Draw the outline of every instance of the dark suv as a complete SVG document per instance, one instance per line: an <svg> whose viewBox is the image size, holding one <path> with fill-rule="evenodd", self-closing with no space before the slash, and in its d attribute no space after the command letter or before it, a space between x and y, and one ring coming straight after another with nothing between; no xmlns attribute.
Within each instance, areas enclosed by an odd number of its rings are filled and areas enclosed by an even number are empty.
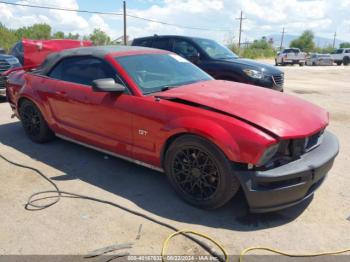
<svg viewBox="0 0 350 262"><path fill-rule="evenodd" d="M6 76L2 76L1 74L6 71L13 68L20 67L22 67L21 66L17 58L13 56L4 54L0 54L0 95L5 95L6 93L5 85L6 83Z"/></svg>
<svg viewBox="0 0 350 262"><path fill-rule="evenodd" d="M196 65L216 79L235 81L264 87L274 89L279 91L283 91L284 79L284 73L275 67L257 62L253 60L245 59L239 57L229 49L212 40L203 38L179 36L160 36L156 35L154 36L134 39L132 43L133 46L140 46L151 47L171 51L182 56Z"/></svg>

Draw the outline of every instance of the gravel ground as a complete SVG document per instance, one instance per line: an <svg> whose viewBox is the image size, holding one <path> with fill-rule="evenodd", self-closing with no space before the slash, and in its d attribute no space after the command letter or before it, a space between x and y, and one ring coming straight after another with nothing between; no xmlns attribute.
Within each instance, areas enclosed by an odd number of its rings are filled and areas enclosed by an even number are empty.
<svg viewBox="0 0 350 262"><path fill-rule="evenodd" d="M12 160L38 168L55 181L62 190L84 194L112 201L144 213L180 228L198 230L211 236L223 244L230 254L235 255L247 246L268 246L292 252L315 252L338 249L350 248L350 203L350 175L350 67L290 67L282 67L286 74L286 93L301 97L325 108L329 111L331 120L329 129L338 136L341 146L341 151L326 181L311 200L298 206L278 212L268 214L252 215L247 212L247 205L241 193L227 205L219 210L211 211L198 210L182 202L175 194L162 174L144 168L59 139L44 145L33 144L26 138L18 120L10 118L11 112L7 102L0 103L0 153ZM57 204L45 210L32 212L24 209L24 205L29 195L38 191L51 189L49 185L32 172L11 165L0 159L0 255L48 254L65 255L85 254L90 251L117 243L135 242L134 247L128 251L134 255L159 255L163 240L172 232L167 229L114 207L78 199L63 199ZM191 242L180 236L174 241L169 250L173 254L207 254ZM140 239L136 240L140 224L142 224Z"/></svg>

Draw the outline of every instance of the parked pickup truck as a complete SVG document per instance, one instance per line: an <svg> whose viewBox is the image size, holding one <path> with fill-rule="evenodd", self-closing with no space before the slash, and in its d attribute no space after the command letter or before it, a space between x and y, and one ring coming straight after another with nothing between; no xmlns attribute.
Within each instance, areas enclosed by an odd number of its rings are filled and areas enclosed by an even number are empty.
<svg viewBox="0 0 350 262"><path fill-rule="evenodd" d="M296 48L287 48L289 49L285 49L282 51L277 53L277 57L275 59L275 65L281 65L283 66L287 64L299 64L300 66L304 66L306 62L306 53L303 52L302 53L300 49Z"/></svg>
<svg viewBox="0 0 350 262"><path fill-rule="evenodd" d="M350 64L350 48L341 48L336 50L331 54L331 55L335 63L340 66L341 64L348 65Z"/></svg>

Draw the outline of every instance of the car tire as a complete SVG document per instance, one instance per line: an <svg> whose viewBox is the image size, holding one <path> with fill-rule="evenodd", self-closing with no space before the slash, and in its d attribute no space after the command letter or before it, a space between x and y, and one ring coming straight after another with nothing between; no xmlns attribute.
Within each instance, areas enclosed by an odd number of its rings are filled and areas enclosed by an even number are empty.
<svg viewBox="0 0 350 262"><path fill-rule="evenodd" d="M165 156L164 166L165 172L178 195L187 202L197 207L207 209L214 209L222 206L228 202L237 192L241 184L234 174L232 164L227 158L222 151L213 144L205 139L194 135L183 135L175 140L169 147Z"/></svg>
<svg viewBox="0 0 350 262"><path fill-rule="evenodd" d="M46 143L54 138L54 133L49 129L48 125L37 106L33 102L26 100L21 103L19 110L19 113L22 125L26 134L33 142L38 143Z"/></svg>
<svg viewBox="0 0 350 262"><path fill-rule="evenodd" d="M342 61L339 61L335 63L339 66L342 65Z"/></svg>
<svg viewBox="0 0 350 262"><path fill-rule="evenodd" d="M275 66L278 66L279 65L277 61L277 59L275 59Z"/></svg>
<svg viewBox="0 0 350 262"><path fill-rule="evenodd" d="M350 58L348 57L344 57L343 62L344 65L346 66L350 64Z"/></svg>
<svg viewBox="0 0 350 262"><path fill-rule="evenodd" d="M304 65L304 63L302 62L298 64L300 65L298 66L303 67Z"/></svg>

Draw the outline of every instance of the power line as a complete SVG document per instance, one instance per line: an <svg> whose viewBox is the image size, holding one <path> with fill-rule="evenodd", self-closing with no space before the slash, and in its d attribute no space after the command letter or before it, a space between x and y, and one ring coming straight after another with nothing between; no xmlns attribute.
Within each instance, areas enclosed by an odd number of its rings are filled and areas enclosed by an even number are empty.
<svg viewBox="0 0 350 262"><path fill-rule="evenodd" d="M333 46L332 44L333 50L335 47L336 39L337 33L336 31L334 34L333 42Z"/></svg>
<svg viewBox="0 0 350 262"><path fill-rule="evenodd" d="M84 13L93 14L107 15L116 16L123 16L123 13L108 12L92 11L88 10L72 9L64 8L49 6L43 6L26 4L18 3L13 3L4 1L0 1L0 3L9 5L26 7L42 9L51 10L63 11L72 12ZM142 17L135 15L129 14L125 15L128 17L146 21L165 25L170 26L181 28L194 30L213 31L232 31L228 29L218 29L208 28L198 27L194 27L183 25L161 21L156 20Z"/></svg>
<svg viewBox="0 0 350 262"><path fill-rule="evenodd" d="M121 16L124 14L120 13L103 12L95 11L82 10L72 9L62 8L50 6L42 6L25 4L17 3L13 3L4 1L0 1L0 3L6 4L9 5L26 7L42 9L56 10L61 11L75 12L84 13L94 14L109 15L114 15Z"/></svg>
<svg viewBox="0 0 350 262"><path fill-rule="evenodd" d="M285 33L285 29L283 26L283 29L281 37L280 50L282 50L284 38L286 31Z"/></svg>
<svg viewBox="0 0 350 262"><path fill-rule="evenodd" d="M127 14L126 13L126 3L127 2L123 1L123 34L124 32L123 40L125 47L127 44L127 33L126 18Z"/></svg>
<svg viewBox="0 0 350 262"><path fill-rule="evenodd" d="M239 39L238 46L240 49L241 45L241 38L242 28L242 24L243 20L247 19L248 18L243 18L243 11L241 11L240 16L240 17L235 19L240 20L239 33Z"/></svg>

